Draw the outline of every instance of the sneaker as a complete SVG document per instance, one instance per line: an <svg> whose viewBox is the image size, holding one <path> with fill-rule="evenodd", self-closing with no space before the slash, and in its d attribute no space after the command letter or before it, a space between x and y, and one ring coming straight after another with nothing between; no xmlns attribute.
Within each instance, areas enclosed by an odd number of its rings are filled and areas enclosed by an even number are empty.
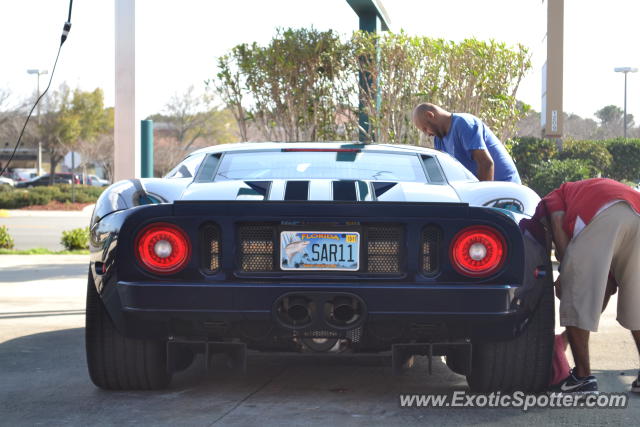
<svg viewBox="0 0 640 427"><path fill-rule="evenodd" d="M596 377L594 376L579 377L575 375L575 368L570 371L569 376L559 383L551 386L550 391L554 393L569 393L592 394L598 394L598 385Z"/></svg>
<svg viewBox="0 0 640 427"><path fill-rule="evenodd" d="M638 374L638 378L632 383L631 387L631 391L636 393L640 393L640 371Z"/></svg>

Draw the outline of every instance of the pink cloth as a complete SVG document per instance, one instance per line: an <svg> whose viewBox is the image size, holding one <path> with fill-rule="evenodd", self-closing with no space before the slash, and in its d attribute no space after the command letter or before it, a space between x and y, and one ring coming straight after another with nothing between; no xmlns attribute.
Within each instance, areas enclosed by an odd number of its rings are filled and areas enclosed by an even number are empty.
<svg viewBox="0 0 640 427"><path fill-rule="evenodd" d="M570 372L570 366L566 357L564 340L561 334L555 336L552 363L552 377L550 383L550 385L558 384L568 376Z"/></svg>

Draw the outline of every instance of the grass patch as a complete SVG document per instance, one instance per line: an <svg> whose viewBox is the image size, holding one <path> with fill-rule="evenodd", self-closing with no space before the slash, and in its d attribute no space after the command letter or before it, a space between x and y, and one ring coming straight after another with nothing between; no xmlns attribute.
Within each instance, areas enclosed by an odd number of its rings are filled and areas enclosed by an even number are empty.
<svg viewBox="0 0 640 427"><path fill-rule="evenodd" d="M87 255L90 253L88 249L74 250L67 250L55 251L43 248L35 248L26 250L4 249L0 248L0 255Z"/></svg>

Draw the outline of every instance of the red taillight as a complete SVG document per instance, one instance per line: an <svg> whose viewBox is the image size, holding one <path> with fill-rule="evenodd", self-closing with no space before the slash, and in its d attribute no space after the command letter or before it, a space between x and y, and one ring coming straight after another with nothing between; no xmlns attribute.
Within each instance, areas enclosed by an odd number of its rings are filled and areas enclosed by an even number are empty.
<svg viewBox="0 0 640 427"><path fill-rule="evenodd" d="M494 272L502 266L507 254L507 250L505 241L501 234L492 228L485 226L473 226L464 229L455 236L451 245L450 257L454 267L462 274L473 277L482 277L487 276Z"/></svg>
<svg viewBox="0 0 640 427"><path fill-rule="evenodd" d="M169 274L174 273L180 270L186 265L189 260L191 252L191 245L188 236L178 227L174 225L166 223L155 223L144 228L138 235L135 242L136 247L135 251L139 261L145 268L154 273L163 274Z"/></svg>

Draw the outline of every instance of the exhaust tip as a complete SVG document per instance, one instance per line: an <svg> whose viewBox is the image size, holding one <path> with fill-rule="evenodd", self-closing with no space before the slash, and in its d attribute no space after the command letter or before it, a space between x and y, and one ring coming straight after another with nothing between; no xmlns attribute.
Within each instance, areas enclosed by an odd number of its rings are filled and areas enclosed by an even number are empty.
<svg viewBox="0 0 640 427"><path fill-rule="evenodd" d="M367 320L367 311L365 302L357 295L348 293L320 292L290 293L282 295L274 301L272 308L272 315L279 325L285 328L300 331L309 328L322 331L349 330L358 327ZM322 338L313 335L311 338Z"/></svg>
<svg viewBox="0 0 640 427"><path fill-rule="evenodd" d="M346 297L338 297L327 304L327 322L336 326L348 326L357 322L361 317L362 308L358 300L354 298Z"/></svg>
<svg viewBox="0 0 640 427"><path fill-rule="evenodd" d="M297 323L301 322L309 318L309 310L307 306L299 304L290 306L287 310L287 314L290 319Z"/></svg>
<svg viewBox="0 0 640 427"><path fill-rule="evenodd" d="M277 316L284 325L290 327L300 327L310 324L312 320L312 307L313 303L308 299L303 297L296 296L294 297L288 297L284 298L278 303L277 310Z"/></svg>
<svg viewBox="0 0 640 427"><path fill-rule="evenodd" d="M337 320L342 322L347 323L352 320L356 313L354 308L350 305L342 304L334 307L333 313L333 317Z"/></svg>

